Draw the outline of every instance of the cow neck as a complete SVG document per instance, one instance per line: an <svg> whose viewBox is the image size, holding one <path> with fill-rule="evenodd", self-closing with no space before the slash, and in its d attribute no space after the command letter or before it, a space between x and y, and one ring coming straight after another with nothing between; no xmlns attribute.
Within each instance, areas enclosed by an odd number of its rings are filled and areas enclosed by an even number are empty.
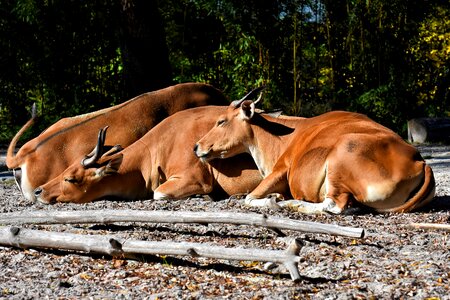
<svg viewBox="0 0 450 300"><path fill-rule="evenodd" d="M122 164L120 168L119 167L119 172L123 175L136 171L140 171L142 174L142 176L145 176L146 170L147 165L150 158L150 151L145 143L139 139L134 143L126 148L124 151L124 156Z"/></svg>
<svg viewBox="0 0 450 300"><path fill-rule="evenodd" d="M148 196L146 192L146 181L144 176L147 173L145 169L149 158L148 150L145 144L139 142L140 139L123 150L123 160L118 171L118 176L111 176L114 186L113 191L115 191L116 196L132 199L142 199Z"/></svg>
<svg viewBox="0 0 450 300"><path fill-rule="evenodd" d="M138 150L139 154L137 154L139 157L139 167L144 178L150 178L150 175L152 171L152 164L151 162L152 158L151 151L148 145L144 142L142 138L138 140L138 142L140 146Z"/></svg>
<svg viewBox="0 0 450 300"><path fill-rule="evenodd" d="M246 147L253 158L259 170L264 177L271 173L275 164L284 152L291 139L298 120L297 118L276 118L265 115L256 115L252 121L251 126L253 134L253 141Z"/></svg>

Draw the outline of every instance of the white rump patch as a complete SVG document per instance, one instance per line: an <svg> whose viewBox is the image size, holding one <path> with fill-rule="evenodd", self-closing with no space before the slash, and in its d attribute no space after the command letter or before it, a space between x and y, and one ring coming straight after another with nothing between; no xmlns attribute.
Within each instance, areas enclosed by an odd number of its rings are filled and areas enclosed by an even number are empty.
<svg viewBox="0 0 450 300"><path fill-rule="evenodd" d="M385 184L381 184L373 185L375 184L369 185L367 186L366 195L366 202L374 202L381 201L385 199L389 196L391 190L390 186L391 185L387 183Z"/></svg>

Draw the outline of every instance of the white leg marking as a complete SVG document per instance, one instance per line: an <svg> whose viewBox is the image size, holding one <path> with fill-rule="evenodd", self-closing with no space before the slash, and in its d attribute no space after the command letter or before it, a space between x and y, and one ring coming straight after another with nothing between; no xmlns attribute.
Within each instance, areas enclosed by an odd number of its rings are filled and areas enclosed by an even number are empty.
<svg viewBox="0 0 450 300"><path fill-rule="evenodd" d="M256 199L247 195L248 196L244 199L243 203L245 206L254 207L268 207L274 209L278 209L281 207L277 204L276 199L276 197L264 198Z"/></svg>
<svg viewBox="0 0 450 300"><path fill-rule="evenodd" d="M303 213L310 214L319 214L328 212L334 214L339 214L343 211L335 205L337 204L330 198L326 198L323 202L319 203L313 203L301 200L288 200L279 202L278 205L283 208L291 209L291 210Z"/></svg>
<svg viewBox="0 0 450 300"><path fill-rule="evenodd" d="M334 214L340 214L342 211L331 198L326 198L322 203L323 207L323 211L328 212Z"/></svg>
<svg viewBox="0 0 450 300"><path fill-rule="evenodd" d="M165 194L157 191L155 191L153 197L154 200L164 200L169 199L168 195Z"/></svg>
<svg viewBox="0 0 450 300"><path fill-rule="evenodd" d="M28 178L26 164L20 166L22 174L21 183L21 188L23 195L27 200L35 202L34 201L36 200L34 194L34 188L32 187L31 186Z"/></svg>
<svg viewBox="0 0 450 300"><path fill-rule="evenodd" d="M15 168L17 169L13 169L13 175L15 179L16 184L21 192L22 192L21 181L22 174L22 170L19 168Z"/></svg>

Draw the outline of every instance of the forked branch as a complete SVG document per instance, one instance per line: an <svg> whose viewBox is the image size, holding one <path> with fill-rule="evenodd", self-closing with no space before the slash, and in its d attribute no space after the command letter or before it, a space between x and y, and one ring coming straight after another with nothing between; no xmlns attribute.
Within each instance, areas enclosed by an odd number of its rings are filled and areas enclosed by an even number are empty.
<svg viewBox="0 0 450 300"><path fill-rule="evenodd" d="M98 254L104 254L117 257L133 257L137 254L153 255L157 254L162 255L196 256L219 259L246 261L252 261L271 262L285 265L289 270L292 280L297 280L301 278L298 270L299 254L301 247L300 241L294 239L286 250L269 250L253 248L228 248L206 244L190 243L186 242L154 241L124 240L109 236L99 235L86 235L69 233L53 232L26 229L12 226L0 228L0 245L5 246L10 246L22 248L38 248L72 250Z"/></svg>

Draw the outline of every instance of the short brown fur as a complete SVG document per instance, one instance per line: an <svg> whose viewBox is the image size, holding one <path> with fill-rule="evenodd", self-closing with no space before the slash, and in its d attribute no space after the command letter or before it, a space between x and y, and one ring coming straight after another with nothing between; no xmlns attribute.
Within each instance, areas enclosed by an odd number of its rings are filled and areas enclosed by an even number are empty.
<svg viewBox="0 0 450 300"><path fill-rule="evenodd" d="M22 146L15 156L14 152L17 142L25 130L30 127L34 120L30 120L14 137L9 146L6 161L7 165L10 169L23 168L27 174L21 174L27 181L21 183L21 189L28 200L35 200L32 191L37 187L56 177L75 161L79 161L83 156L91 150L92 142L96 137L98 130L108 125L110 130L113 134L108 135L106 144L120 144L125 147L135 142L166 117L184 109L206 105L227 105L228 101L220 91L209 85L197 83L184 83L141 95L121 104L84 115L61 119L39 135Z"/></svg>
<svg viewBox="0 0 450 300"><path fill-rule="evenodd" d="M231 104L226 113L219 117L217 125L197 143L196 154L203 159L224 158L244 152L250 152L265 178L248 196L248 200L263 198L271 193L278 193L312 203L332 202L333 206L330 212L340 213L352 203L357 202L381 212L409 212L422 206L433 199L435 188L435 183L432 170L424 161L416 149L405 142L394 132L361 114L337 111L310 118L275 119L269 116L256 114L251 101L245 101L238 106ZM290 128L292 132L281 135L273 131L274 125Z"/></svg>
<svg viewBox="0 0 450 300"><path fill-rule="evenodd" d="M240 155L227 160L215 160L208 163L204 163L197 159L192 150L196 141L208 131L214 124L216 116L225 112L226 107L208 106L181 111L169 117L153 128L143 137L120 152L110 155L104 155L92 166L84 167L77 161L59 176L38 189L38 200L45 203L62 202L70 202L81 203L88 202L108 196L114 196L127 199L138 199L149 198L155 195L157 199L178 199L198 194L211 194L218 197L249 192L255 188L262 178L250 156L246 155ZM95 137L91 142L91 149L95 144ZM113 130L109 129L109 134L114 135Z"/></svg>

